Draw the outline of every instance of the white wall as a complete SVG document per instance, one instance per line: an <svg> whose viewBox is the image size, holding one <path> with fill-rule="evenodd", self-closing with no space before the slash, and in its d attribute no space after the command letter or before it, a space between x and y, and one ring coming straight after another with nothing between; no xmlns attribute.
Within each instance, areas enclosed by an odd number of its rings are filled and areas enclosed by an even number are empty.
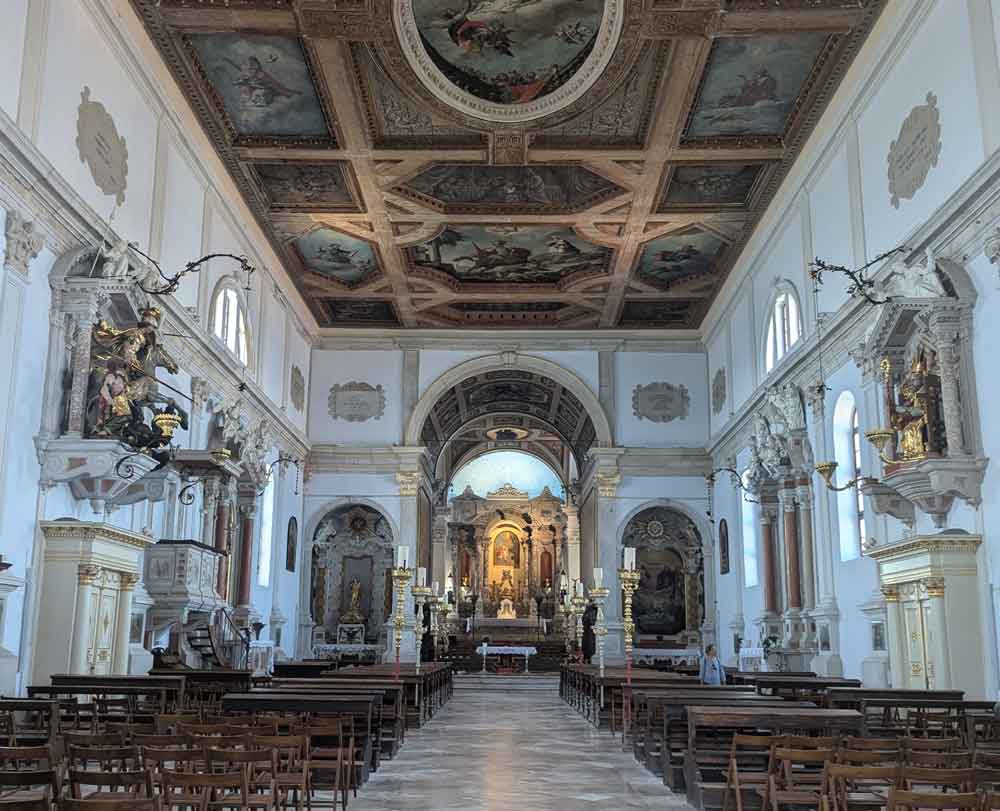
<svg viewBox="0 0 1000 811"><path fill-rule="evenodd" d="M614 430L615 441L621 446L650 447L703 447L707 441L710 407L705 354L696 353L617 352L615 356L615 370L616 390L615 401L616 423ZM660 423L637 417L633 409L633 394L636 386L663 382L686 387L690 400L689 414L686 418Z"/></svg>
<svg viewBox="0 0 1000 811"><path fill-rule="evenodd" d="M309 437L312 442L360 446L402 444L401 382L403 355L402 351L344 351L314 350L312 357L312 382L309 395ZM331 416L328 399L333 385L343 385L358 381L374 387L381 385L385 399L385 412L381 417L355 422Z"/></svg>

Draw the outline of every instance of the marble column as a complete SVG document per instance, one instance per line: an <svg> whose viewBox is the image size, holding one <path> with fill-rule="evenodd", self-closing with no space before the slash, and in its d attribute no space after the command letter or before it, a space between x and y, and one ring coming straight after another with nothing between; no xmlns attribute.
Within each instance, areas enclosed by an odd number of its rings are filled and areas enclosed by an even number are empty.
<svg viewBox="0 0 1000 811"><path fill-rule="evenodd" d="M432 531L431 563L429 585L438 582L443 594L449 567L448 542L448 525L451 518L451 511L449 506L436 505L434 509Z"/></svg>
<svg viewBox="0 0 1000 811"><path fill-rule="evenodd" d="M906 665L907 661L905 627L902 616L902 610L898 586L882 586L882 592L886 605L886 618L887 624L886 631L890 670L890 686L896 689L907 688L908 682Z"/></svg>
<svg viewBox="0 0 1000 811"><path fill-rule="evenodd" d="M123 572L120 576L120 585L117 608L113 666L112 673L116 675L127 675L129 670L129 647L131 623L131 612L134 590L138 580L138 575Z"/></svg>
<svg viewBox="0 0 1000 811"><path fill-rule="evenodd" d="M78 568L78 579L77 600L74 616L74 627L71 656L70 661L71 673L78 674L86 674L90 671L87 656L90 641L91 621L91 605L95 581L101 576L101 568L92 564L80 564Z"/></svg>
<svg viewBox="0 0 1000 811"><path fill-rule="evenodd" d="M783 517L783 529L785 548L787 607L792 610L797 611L801 610L802 606L801 586L799 564L798 534L795 498L786 490L780 501Z"/></svg>
<svg viewBox="0 0 1000 811"><path fill-rule="evenodd" d="M82 313L75 316L75 328L73 337L72 366L72 376L67 431L67 435L82 436L84 431L85 411L90 375L91 347L94 315Z"/></svg>
<svg viewBox="0 0 1000 811"><path fill-rule="evenodd" d="M799 506L801 554L802 582L802 591L803 607L807 610L815 609L815 584L814 561L811 488L806 484L800 484L796 492Z"/></svg>
<svg viewBox="0 0 1000 811"><path fill-rule="evenodd" d="M216 513L214 539L214 548L221 553L219 564L217 584L217 591L225 601L229 598L228 592L229 570L230 563L228 554L229 516L229 504L221 495L216 506Z"/></svg>
<svg viewBox="0 0 1000 811"><path fill-rule="evenodd" d="M240 506L242 514L238 588L237 607L249 610L250 606L252 579L252 563L254 539L254 518L257 506L253 503L247 503Z"/></svg>
<svg viewBox="0 0 1000 811"><path fill-rule="evenodd" d="M774 565L774 552L773 525L772 516L765 507L761 505L760 517L761 537L761 558L763 602L764 615L774 617L777 613L777 600Z"/></svg>
<svg viewBox="0 0 1000 811"><path fill-rule="evenodd" d="M580 554L580 536L579 511L576 505L567 504L563 508L566 518L566 551L565 570L569 578L571 586L574 580L581 579Z"/></svg>

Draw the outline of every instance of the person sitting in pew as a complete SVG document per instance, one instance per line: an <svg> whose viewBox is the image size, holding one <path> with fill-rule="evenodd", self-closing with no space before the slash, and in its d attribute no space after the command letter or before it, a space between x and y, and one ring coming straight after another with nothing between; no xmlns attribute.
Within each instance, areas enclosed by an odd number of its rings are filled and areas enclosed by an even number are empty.
<svg viewBox="0 0 1000 811"><path fill-rule="evenodd" d="M699 677L702 684L720 686L725 683L725 675L714 644L707 645L707 647L701 661L700 673Z"/></svg>

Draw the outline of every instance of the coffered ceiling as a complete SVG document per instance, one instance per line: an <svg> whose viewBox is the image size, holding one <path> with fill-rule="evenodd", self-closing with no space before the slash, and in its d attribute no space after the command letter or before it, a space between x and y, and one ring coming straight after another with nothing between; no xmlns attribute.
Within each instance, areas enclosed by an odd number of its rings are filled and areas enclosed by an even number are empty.
<svg viewBox="0 0 1000 811"><path fill-rule="evenodd" d="M134 6L322 327L696 327L884 4L884 0L133 0Z"/></svg>

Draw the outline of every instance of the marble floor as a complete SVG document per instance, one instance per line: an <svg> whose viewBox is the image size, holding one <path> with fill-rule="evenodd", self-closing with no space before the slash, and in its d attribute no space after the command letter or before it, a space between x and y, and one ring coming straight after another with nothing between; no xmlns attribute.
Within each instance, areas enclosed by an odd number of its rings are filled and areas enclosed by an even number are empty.
<svg viewBox="0 0 1000 811"><path fill-rule="evenodd" d="M349 805L350 811L544 811L562 809L642 809L691 808L620 748L608 731L598 732L559 699L557 679L531 679L529 683L520 682L513 675L456 687L454 698L422 729L409 731L399 756L384 763Z"/></svg>

